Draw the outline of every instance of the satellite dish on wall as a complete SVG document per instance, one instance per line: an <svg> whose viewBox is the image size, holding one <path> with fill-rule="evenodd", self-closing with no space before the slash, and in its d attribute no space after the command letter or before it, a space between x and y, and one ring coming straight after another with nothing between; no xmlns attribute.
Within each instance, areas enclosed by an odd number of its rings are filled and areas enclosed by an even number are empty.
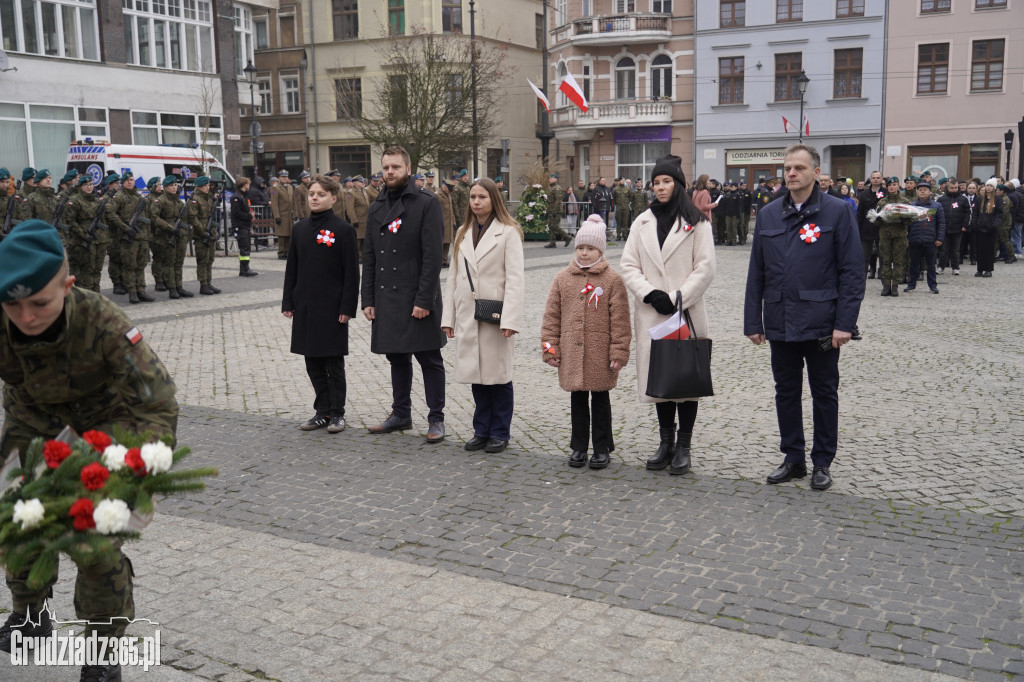
<svg viewBox="0 0 1024 682"><path fill-rule="evenodd" d="M0 49L0 72L12 71L17 71L17 68L11 66L7 55L4 50Z"/></svg>

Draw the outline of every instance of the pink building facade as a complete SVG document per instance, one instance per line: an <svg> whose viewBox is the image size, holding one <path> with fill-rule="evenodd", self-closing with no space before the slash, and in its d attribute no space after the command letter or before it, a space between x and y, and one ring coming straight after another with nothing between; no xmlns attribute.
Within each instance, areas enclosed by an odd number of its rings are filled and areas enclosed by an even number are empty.
<svg viewBox="0 0 1024 682"><path fill-rule="evenodd" d="M1017 126L1024 113L1024 0L901 0L888 3L886 65L886 96L884 108L883 174L901 176L931 170L933 177L982 178L1005 174L1009 155L1010 177L1016 177L1021 141ZM1013 149L1007 155L1004 138L1008 130L1014 133Z"/></svg>

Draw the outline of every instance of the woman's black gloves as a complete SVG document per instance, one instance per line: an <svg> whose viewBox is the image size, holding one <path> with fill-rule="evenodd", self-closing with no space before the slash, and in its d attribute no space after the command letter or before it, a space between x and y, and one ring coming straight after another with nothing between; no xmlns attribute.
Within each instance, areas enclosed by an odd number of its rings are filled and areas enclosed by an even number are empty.
<svg viewBox="0 0 1024 682"><path fill-rule="evenodd" d="M643 302L649 304L661 315L669 315L675 312L676 308L674 303L667 293L661 290L652 290L643 300Z"/></svg>

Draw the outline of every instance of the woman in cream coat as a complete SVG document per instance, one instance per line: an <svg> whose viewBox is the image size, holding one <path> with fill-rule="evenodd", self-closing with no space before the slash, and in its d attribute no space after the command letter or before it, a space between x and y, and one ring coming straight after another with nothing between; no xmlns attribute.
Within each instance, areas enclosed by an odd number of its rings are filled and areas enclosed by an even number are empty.
<svg viewBox="0 0 1024 682"><path fill-rule="evenodd" d="M474 437L464 445L466 450L481 450L494 453L504 450L510 438L510 427L514 403L513 396L514 335L520 331L524 309L524 280L523 233L502 202L496 184L486 177L472 183L469 192L469 212L455 237L443 302L442 330L456 342L455 381L471 384L476 407L474 415ZM500 325L480 322L474 318L475 304L469 276L478 298L503 301Z"/></svg>
<svg viewBox="0 0 1024 682"><path fill-rule="evenodd" d="M649 328L667 320L675 311L675 295L679 291L683 310L689 310L697 337L708 337L708 320L703 296L715 276L715 257L711 224L689 199L679 157L671 155L658 159L651 176L656 201L633 222L620 262L621 276L634 297L634 333L636 345L638 393L642 402L655 402L659 421L660 447L646 463L647 470L660 470L668 467L671 474L685 474L690 468L690 446L698 405L697 400L673 401L660 400L646 396L651 342ZM679 417L679 433L675 433L677 412Z"/></svg>

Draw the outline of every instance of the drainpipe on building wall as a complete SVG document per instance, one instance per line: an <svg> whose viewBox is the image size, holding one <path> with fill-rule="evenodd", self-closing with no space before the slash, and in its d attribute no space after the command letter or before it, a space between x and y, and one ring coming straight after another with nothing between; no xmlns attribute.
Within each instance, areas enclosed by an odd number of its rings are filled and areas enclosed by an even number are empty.
<svg viewBox="0 0 1024 682"><path fill-rule="evenodd" d="M320 165L319 156L320 146L318 112L317 75L315 56L315 46L313 4L313 0L310 0L309 4L310 38L310 52L312 72L313 111L314 115L314 142L315 174L320 174ZM308 143L308 128L305 135Z"/></svg>
<svg viewBox="0 0 1024 682"><path fill-rule="evenodd" d="M887 51L888 35L889 9L890 0L885 0L883 23L883 53L882 76L881 111L880 143L878 157L878 170L884 172L884 160L886 152L885 136L886 122L886 102L887 80ZM902 177L903 173L896 173Z"/></svg>

